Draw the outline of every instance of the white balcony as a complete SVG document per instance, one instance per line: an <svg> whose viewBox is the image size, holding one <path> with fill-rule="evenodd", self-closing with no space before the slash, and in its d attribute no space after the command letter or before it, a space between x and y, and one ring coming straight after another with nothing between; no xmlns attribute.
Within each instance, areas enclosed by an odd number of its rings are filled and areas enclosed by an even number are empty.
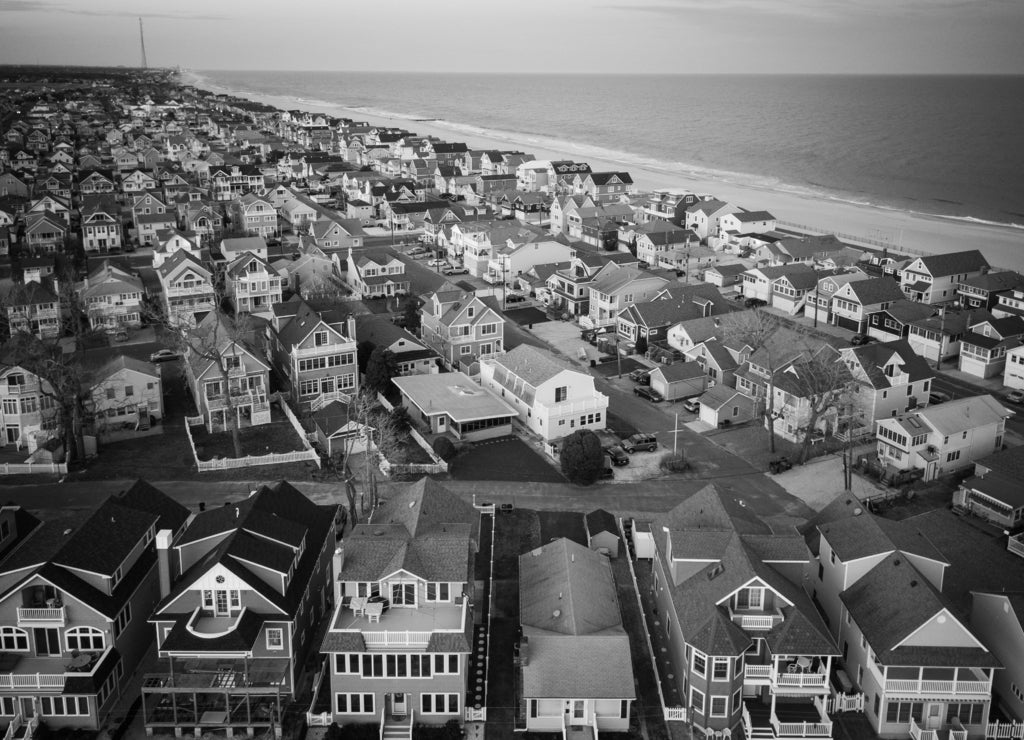
<svg viewBox="0 0 1024 740"><path fill-rule="evenodd" d="M361 611L354 611L346 604L337 609L330 631L359 632L368 650L381 650L397 648L411 648L420 650L426 648L433 633L459 633L464 631L468 616L469 604L464 598L461 603L432 603L410 608L393 605L377 617L371 617Z"/></svg>
<svg viewBox="0 0 1024 740"><path fill-rule="evenodd" d="M897 679L887 679L885 683L885 689L887 693L932 695L937 694L959 695L968 694L989 695L991 691L991 681L929 680Z"/></svg>
<svg viewBox="0 0 1024 740"><path fill-rule="evenodd" d="M537 403L538 413L545 413L551 418L584 413L602 411L608 408L609 402L606 396L601 394L582 399L548 405Z"/></svg>
<svg viewBox="0 0 1024 740"><path fill-rule="evenodd" d="M348 340L336 343L304 348L297 348L293 349L292 354L293 358L300 359L305 359L348 352L355 353L356 349L356 345L354 341ZM355 358L353 353L353 363Z"/></svg>
<svg viewBox="0 0 1024 740"><path fill-rule="evenodd" d="M206 284L202 284L188 288L180 287L164 287L164 294L169 298L183 297L194 298L200 300L212 300L214 296L212 286Z"/></svg>
<svg viewBox="0 0 1024 740"><path fill-rule="evenodd" d="M768 684L770 682L774 667L770 664L746 664L744 668L744 683L751 683Z"/></svg>
<svg viewBox="0 0 1024 740"><path fill-rule="evenodd" d="M768 613L762 612L744 612L734 611L730 606L729 611L730 619L744 630L759 631L771 630L774 626L782 621L783 617L780 610Z"/></svg>
<svg viewBox="0 0 1024 740"><path fill-rule="evenodd" d="M18 627L29 626L57 625L64 626L66 622L66 606L39 608L19 607L17 610Z"/></svg>
<svg viewBox="0 0 1024 740"><path fill-rule="evenodd" d="M774 684L783 694L785 689L794 690L823 690L828 688L828 675L825 673L779 673L775 678Z"/></svg>

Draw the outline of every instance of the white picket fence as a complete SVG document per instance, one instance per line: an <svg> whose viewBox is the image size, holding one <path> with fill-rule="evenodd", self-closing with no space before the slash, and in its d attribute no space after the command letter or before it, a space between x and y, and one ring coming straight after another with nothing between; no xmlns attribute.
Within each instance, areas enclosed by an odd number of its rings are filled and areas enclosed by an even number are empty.
<svg viewBox="0 0 1024 740"><path fill-rule="evenodd" d="M854 694L834 694L828 700L828 707L827 712L830 714L849 711L863 712L865 696L862 692Z"/></svg>
<svg viewBox="0 0 1024 740"><path fill-rule="evenodd" d="M49 463L6 463L0 464L0 475L37 474L67 474L67 463Z"/></svg>
<svg viewBox="0 0 1024 740"><path fill-rule="evenodd" d="M320 467L320 457L315 451L304 450L286 453L277 453L259 456L248 456L241 458L224 458L206 461L196 461L199 472L230 469L253 466L258 466L310 461Z"/></svg>
<svg viewBox="0 0 1024 740"><path fill-rule="evenodd" d="M985 737L997 740L1022 740L1024 737L1024 722L997 722L989 722L986 727Z"/></svg>

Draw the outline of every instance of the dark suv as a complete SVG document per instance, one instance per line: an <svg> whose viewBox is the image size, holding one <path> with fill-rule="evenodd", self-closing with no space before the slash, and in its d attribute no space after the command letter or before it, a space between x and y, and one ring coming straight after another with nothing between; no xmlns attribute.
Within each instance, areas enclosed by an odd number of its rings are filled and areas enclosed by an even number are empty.
<svg viewBox="0 0 1024 740"><path fill-rule="evenodd" d="M629 457L621 446L615 445L604 450L605 454L610 458L615 466L623 466L629 464Z"/></svg>
<svg viewBox="0 0 1024 740"><path fill-rule="evenodd" d="M622 447L626 452L631 453L638 451L653 451L657 449L658 443L654 434L636 433L622 441Z"/></svg>

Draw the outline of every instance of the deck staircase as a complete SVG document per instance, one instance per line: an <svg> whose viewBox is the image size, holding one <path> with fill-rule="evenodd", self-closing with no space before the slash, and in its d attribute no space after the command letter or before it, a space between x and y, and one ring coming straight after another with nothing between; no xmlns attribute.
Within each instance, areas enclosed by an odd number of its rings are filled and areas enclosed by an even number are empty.
<svg viewBox="0 0 1024 740"><path fill-rule="evenodd" d="M749 724L746 728L746 737L752 740L758 738L774 738L775 736L770 720L770 707L758 701L744 701L745 710L744 715L745 724ZM745 722L749 716L749 723Z"/></svg>

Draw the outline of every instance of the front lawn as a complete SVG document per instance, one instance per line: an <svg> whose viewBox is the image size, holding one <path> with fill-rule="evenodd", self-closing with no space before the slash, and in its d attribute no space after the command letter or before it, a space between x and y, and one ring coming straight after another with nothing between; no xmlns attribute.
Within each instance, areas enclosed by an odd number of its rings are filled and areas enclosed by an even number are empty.
<svg viewBox="0 0 1024 740"><path fill-rule="evenodd" d="M288 420L283 418L264 425L248 427L239 430L241 444L242 456L254 456L301 451L305 448ZM190 430L198 459L204 461L220 458L236 458L231 431L209 433L204 426L192 426Z"/></svg>

